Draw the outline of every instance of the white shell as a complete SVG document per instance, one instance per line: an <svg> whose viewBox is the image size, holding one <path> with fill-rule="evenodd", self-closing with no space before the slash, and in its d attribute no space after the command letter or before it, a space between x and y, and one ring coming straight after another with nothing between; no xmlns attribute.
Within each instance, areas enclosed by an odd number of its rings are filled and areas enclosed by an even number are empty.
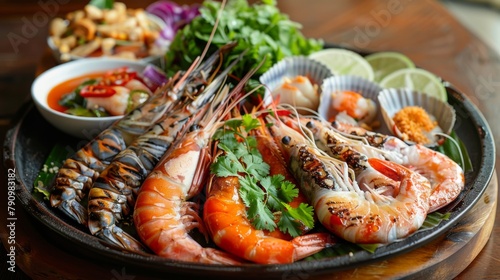
<svg viewBox="0 0 500 280"><path fill-rule="evenodd" d="M441 100L427 94L409 89L395 89L392 88L381 91L378 98L381 106L381 111L387 128L395 135L400 138L401 134L394 124L393 117L395 114L403 108L409 106L418 106L423 108L430 116L436 120L443 133L450 134L454 126L456 118L456 113L453 107L447 103ZM426 146L431 146L436 144L440 137L436 136L432 143Z"/></svg>
<svg viewBox="0 0 500 280"><path fill-rule="evenodd" d="M373 101L376 107L376 114L373 120L369 120L369 122L377 121L382 124L383 118L379 109L378 93L383 89L377 84L362 77L347 75L342 76L336 76L328 78L323 81L322 92L320 99L320 104L318 108L318 112L321 117L326 120L329 120L339 113L332 108L332 93L344 91L352 91L360 94L365 98ZM371 123L365 123L369 125Z"/></svg>
<svg viewBox="0 0 500 280"><path fill-rule="evenodd" d="M324 79L333 75L330 69L321 63L319 62L303 56L296 56L292 57L289 57L282 60L277 63L267 71L260 77L260 82L265 86L264 105L269 105L272 101L272 97L271 92L275 89L282 85L285 78L292 79L297 76L304 76L308 78L313 85L317 85L318 94L313 103L319 104L319 97L321 93L321 84ZM318 108L309 108L315 110Z"/></svg>

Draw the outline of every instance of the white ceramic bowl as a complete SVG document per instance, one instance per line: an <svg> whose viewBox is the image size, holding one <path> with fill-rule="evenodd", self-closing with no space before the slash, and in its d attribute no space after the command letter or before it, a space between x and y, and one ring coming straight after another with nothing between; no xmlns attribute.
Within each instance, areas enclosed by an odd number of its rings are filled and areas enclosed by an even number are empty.
<svg viewBox="0 0 500 280"><path fill-rule="evenodd" d="M32 85L31 90L32 98L37 108L44 118L51 124L60 130L75 137L85 139L92 139L101 131L109 126L114 122L120 119L123 116L97 117L83 117L66 114L55 110L49 107L47 99L50 90L57 85L70 79L83 76L90 73L101 72L117 68L126 66L140 73L144 70L147 64L142 62L119 59L103 58L89 58L87 59L82 59L69 62L56 66L44 72L35 79Z"/></svg>

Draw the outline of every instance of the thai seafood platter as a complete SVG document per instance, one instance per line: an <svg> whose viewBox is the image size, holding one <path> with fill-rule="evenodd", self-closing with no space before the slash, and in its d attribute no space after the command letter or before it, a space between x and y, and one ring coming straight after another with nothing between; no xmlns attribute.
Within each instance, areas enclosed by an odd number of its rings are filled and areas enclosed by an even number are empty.
<svg viewBox="0 0 500 280"><path fill-rule="evenodd" d="M64 216L69 224L109 245L111 249L159 256L170 260L217 265L284 264L313 259L332 248L352 243L370 252L436 226L464 190L466 172L470 171L467 152L453 131L455 112L446 99L432 91L390 86L390 82L337 71L333 49L328 60L314 53L328 49L320 39L304 38L297 23L293 23L270 1L250 5L245 0L222 2L206 0L188 22L177 26L164 54L164 80L153 88L136 73L121 68L88 80L71 95L88 98L83 109L122 117L68 157L49 161L40 173L51 175L50 180L36 182L34 191L43 193L50 208ZM82 25L125 11L119 2L111 10L90 5L72 14L69 26L55 20L52 32L61 44L84 31L88 39L96 35ZM290 46L292 40L281 40L270 31L265 34L257 32L259 24L267 25L265 17L260 24L251 14L265 8L283 23L276 23L277 35L284 32L303 43ZM244 32L278 46L279 51L257 49L247 41ZM97 25L96 29L103 36L124 26L118 20L114 25ZM231 35L223 33L229 21L240 14L246 18L237 18ZM162 30L144 30L143 44L154 44L148 34ZM105 43L111 40L110 36L100 39L102 52L106 52ZM439 217L435 224L423 225L429 217ZM150 13L168 10L156 4ZM59 25L65 28L74 27L72 32L54 29ZM136 22L141 20L143 11L134 13ZM110 100L126 94L121 101Z"/></svg>

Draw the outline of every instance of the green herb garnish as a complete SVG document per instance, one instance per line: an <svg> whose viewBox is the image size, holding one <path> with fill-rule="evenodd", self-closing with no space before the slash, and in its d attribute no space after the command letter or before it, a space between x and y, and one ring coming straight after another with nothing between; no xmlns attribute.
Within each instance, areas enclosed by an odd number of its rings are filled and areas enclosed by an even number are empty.
<svg viewBox="0 0 500 280"><path fill-rule="evenodd" d="M262 156L258 150L256 138L247 133L260 126L260 122L249 115L245 115L240 119L227 121L224 128L217 131L213 138L219 141L218 148L224 151L224 155L218 157L216 161L210 167L211 173L220 177L237 176L240 184L239 194L247 209L247 216L252 224L256 229L273 231L277 228L281 231L295 237L301 234L300 227L304 225L310 228L314 227L313 207L302 202L297 208L292 208L288 203L298 196L298 190L295 185L288 181L281 175L270 176L268 164L264 162ZM278 216L278 223L274 222Z"/></svg>
<svg viewBox="0 0 500 280"><path fill-rule="evenodd" d="M284 57L295 55L306 55L323 48L323 41L305 38L300 31L301 26L298 22L291 21L287 15L280 12L274 1L270 0L255 4L249 5L246 0L233 0L228 2L221 14L220 20L211 45L210 53L222 46L232 42L238 42L234 50L230 53L229 58L234 58L244 51L248 50L239 64L234 67L231 73L237 77L242 77L251 69L255 68L266 57L265 63L257 70L256 75L260 75L266 71L273 65ZM177 32L166 54L165 70L170 74L187 69L191 64L202 52L208 41L221 6L221 2L206 0L200 8L200 15L183 28ZM233 59L227 59L226 66Z"/></svg>

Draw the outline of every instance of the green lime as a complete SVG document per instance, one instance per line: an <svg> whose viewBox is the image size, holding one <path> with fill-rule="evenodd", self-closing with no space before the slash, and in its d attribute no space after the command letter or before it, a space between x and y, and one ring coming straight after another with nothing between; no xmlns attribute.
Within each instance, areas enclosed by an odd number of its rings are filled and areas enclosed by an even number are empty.
<svg viewBox="0 0 500 280"><path fill-rule="evenodd" d="M432 73L428 71L418 68L407 68L398 70L387 76L380 82L380 86L386 88L409 88L413 90L422 92L428 94L446 102L447 102L447 95L446 90L443 84L440 79Z"/></svg>
<svg viewBox="0 0 500 280"><path fill-rule="evenodd" d="M413 61L406 56L400 53L396 52L377 52L369 55L365 57L366 61L370 64L373 69L374 73L374 81L379 82L383 80L386 76L398 70L408 68L415 68Z"/></svg>
<svg viewBox="0 0 500 280"><path fill-rule="evenodd" d="M310 58L318 61L330 68L335 75L353 75L360 76L373 82L374 77L374 73L372 68L366 60L359 54L349 50L332 48L315 52L309 55Z"/></svg>

